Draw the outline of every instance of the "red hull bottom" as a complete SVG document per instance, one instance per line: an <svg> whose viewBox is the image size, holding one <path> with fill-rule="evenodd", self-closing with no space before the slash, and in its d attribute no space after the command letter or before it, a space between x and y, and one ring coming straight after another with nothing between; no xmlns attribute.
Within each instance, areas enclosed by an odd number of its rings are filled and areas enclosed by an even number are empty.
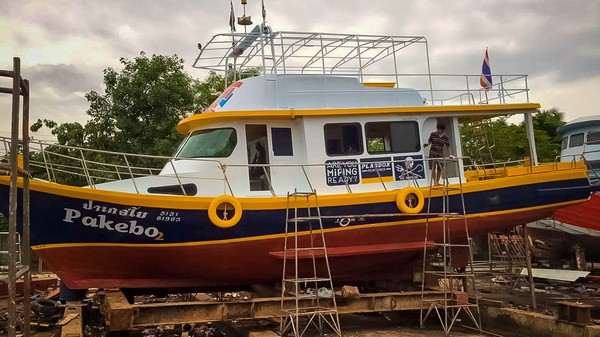
<svg viewBox="0 0 600 337"><path fill-rule="evenodd" d="M275 254L283 249L283 237L222 244L186 246L96 246L50 247L37 250L39 255L70 289L96 288L193 288L197 289L224 288L240 288L255 284L275 284L281 281L283 260ZM363 247L404 244L413 249L379 250L367 250L353 254L330 255L330 264L334 282L347 282L365 280L411 279L415 268L420 269L423 246L414 246L415 242L425 242L425 225L420 223L392 226L385 226L327 232L326 237L328 248L342 250L346 247ZM470 236L508 228L552 215L553 209L543 209L524 212L471 218L469 222ZM441 223L431 223L428 236L429 241L441 242ZM455 240L464 236L464 220L459 220L449 225Z"/></svg>

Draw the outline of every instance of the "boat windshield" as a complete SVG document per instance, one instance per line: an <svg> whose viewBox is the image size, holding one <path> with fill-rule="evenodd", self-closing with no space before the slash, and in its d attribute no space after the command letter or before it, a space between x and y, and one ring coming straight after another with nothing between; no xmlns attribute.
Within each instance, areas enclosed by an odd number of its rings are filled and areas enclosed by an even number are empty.
<svg viewBox="0 0 600 337"><path fill-rule="evenodd" d="M220 129L210 129L194 131L185 141L176 155L177 158L195 158L218 157L228 157L233 151L237 143L237 138L235 129L231 128L224 128Z"/></svg>

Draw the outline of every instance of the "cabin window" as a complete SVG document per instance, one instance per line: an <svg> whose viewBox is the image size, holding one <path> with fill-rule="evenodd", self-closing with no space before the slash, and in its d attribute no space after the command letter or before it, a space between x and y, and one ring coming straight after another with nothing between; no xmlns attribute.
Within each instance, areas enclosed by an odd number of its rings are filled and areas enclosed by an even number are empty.
<svg viewBox="0 0 600 337"><path fill-rule="evenodd" d="M367 144L367 150L369 154L392 153L397 153L416 152L420 151L420 143L419 139L418 123L414 121L406 121L404 122L370 122L365 124L365 132Z"/></svg>
<svg viewBox="0 0 600 337"><path fill-rule="evenodd" d="M568 146L568 137L563 137L561 143L561 150L563 150L567 148Z"/></svg>
<svg viewBox="0 0 600 337"><path fill-rule="evenodd" d="M291 129L289 128L271 128L273 151L274 156L293 156L293 151Z"/></svg>
<svg viewBox="0 0 600 337"><path fill-rule="evenodd" d="M210 129L194 131L186 140L176 156L178 158L195 158L218 157L227 157L231 155L237 143L237 137L235 129L231 128L224 128L220 129Z"/></svg>
<svg viewBox="0 0 600 337"><path fill-rule="evenodd" d="M326 152L328 156L349 155L363 154L363 150L361 126L359 123L332 123L324 126Z"/></svg>
<svg viewBox="0 0 600 337"><path fill-rule="evenodd" d="M587 138L586 143L590 145L600 145L600 132L598 131L592 131L587 134Z"/></svg>
<svg viewBox="0 0 600 337"><path fill-rule="evenodd" d="M582 133L577 133L579 134L574 134L570 136L570 140L569 145L570 148L575 147L582 146L584 141L584 134Z"/></svg>

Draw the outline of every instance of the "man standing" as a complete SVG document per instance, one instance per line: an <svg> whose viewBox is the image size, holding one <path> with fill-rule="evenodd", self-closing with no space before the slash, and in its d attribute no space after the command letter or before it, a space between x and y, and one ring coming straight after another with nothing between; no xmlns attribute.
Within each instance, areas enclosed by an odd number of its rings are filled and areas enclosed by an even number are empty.
<svg viewBox="0 0 600 337"><path fill-rule="evenodd" d="M440 186L439 180L442 175L442 171L444 168L444 162L442 158L444 157L444 146L448 147L449 154L452 159L453 156L450 147L450 142L449 138L445 133L445 126L442 122L438 122L436 131L432 132L428 140L428 143L423 146L425 147L430 146L429 159L429 167L432 171L433 179L433 186Z"/></svg>

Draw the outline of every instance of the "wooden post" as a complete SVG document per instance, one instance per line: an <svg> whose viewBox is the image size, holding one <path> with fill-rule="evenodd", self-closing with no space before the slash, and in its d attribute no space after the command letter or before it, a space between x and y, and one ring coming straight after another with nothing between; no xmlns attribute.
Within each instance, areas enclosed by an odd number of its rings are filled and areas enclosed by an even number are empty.
<svg viewBox="0 0 600 337"><path fill-rule="evenodd" d="M12 106L11 135L10 158L11 158L10 175L9 210L9 225L8 248L9 253L8 278L8 291L9 295L8 304L8 320L7 333L8 337L16 337L16 331L17 316L16 305L16 239L17 217L17 190L18 162L17 164L18 149L18 137L20 94L20 59L16 57L13 60L13 71Z"/></svg>
<svg viewBox="0 0 600 337"><path fill-rule="evenodd" d="M29 161L29 103L30 93L28 80L22 81L23 105L22 128L22 140L23 168L24 172L23 179L22 205L23 209L23 236L21 240L22 267L27 269L23 275L23 313L30 313L30 282L31 278L30 263L30 211L29 176L30 172ZM30 335L30 315L24 314L22 331L24 336L27 337Z"/></svg>
<svg viewBox="0 0 600 337"><path fill-rule="evenodd" d="M527 267L528 275L528 281L530 289L531 304L534 311L537 310L536 298L535 293L535 286L532 273L532 266L531 259L530 244L527 227L527 225L522 225L523 231L523 236Z"/></svg>

